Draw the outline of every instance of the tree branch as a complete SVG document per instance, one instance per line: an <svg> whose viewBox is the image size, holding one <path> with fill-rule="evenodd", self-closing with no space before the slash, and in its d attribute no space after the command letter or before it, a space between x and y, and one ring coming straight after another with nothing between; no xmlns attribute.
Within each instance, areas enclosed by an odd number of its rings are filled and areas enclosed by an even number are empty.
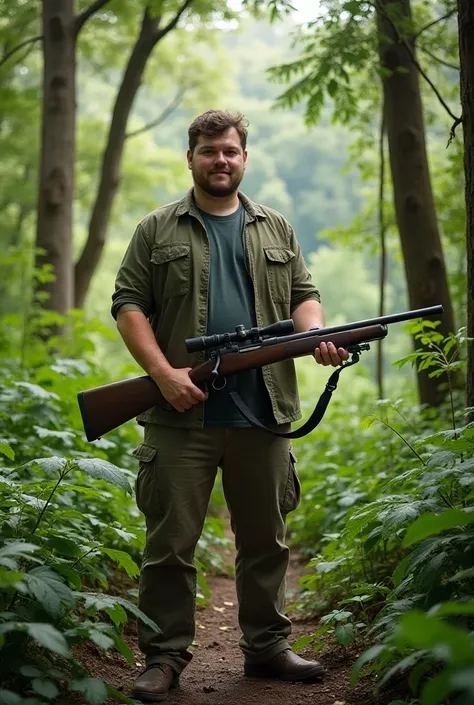
<svg viewBox="0 0 474 705"><path fill-rule="evenodd" d="M416 41L419 36L427 30L439 23L445 20L450 18L452 16L457 13L457 8L454 8L448 12L444 15L429 23L419 30L413 37L413 41Z"/></svg>
<svg viewBox="0 0 474 705"><path fill-rule="evenodd" d="M32 44L43 39L43 35L38 35L22 42L18 45L9 51L4 54L0 61L0 67L13 55L27 45Z"/></svg>
<svg viewBox="0 0 474 705"><path fill-rule="evenodd" d="M425 80L430 86L437 97L440 103L445 109L449 115L453 120L458 120L458 118L451 110L447 104L442 97L440 93L435 85L426 73L422 68L417 60L415 55L413 51L406 40L402 40L402 41L412 60L419 72Z"/></svg>
<svg viewBox="0 0 474 705"><path fill-rule="evenodd" d="M183 87L178 92L174 99L162 112L157 118L144 126L134 131L130 132L125 135L126 139L136 136L156 127L167 119L167 118L180 104L186 91Z"/></svg>
<svg viewBox="0 0 474 705"><path fill-rule="evenodd" d="M456 121L460 120L451 110L442 97L439 91L418 62L414 51L407 39L402 37L396 24L390 15L381 4L379 0L375 0L375 9L387 19L395 33L398 42L404 46L410 57L413 63L421 75L430 86L441 104L453 120Z"/></svg>
<svg viewBox="0 0 474 705"><path fill-rule="evenodd" d="M161 30L158 32L160 40L163 37L169 32L175 28L179 20L191 4L193 0L185 0L181 7L177 12L173 19Z"/></svg>
<svg viewBox="0 0 474 705"><path fill-rule="evenodd" d="M111 0L96 0L80 14L75 17L74 26L74 34L76 39L83 26L91 16L100 10Z"/></svg>
<svg viewBox="0 0 474 705"><path fill-rule="evenodd" d="M448 62L438 57L431 52L431 51L420 45L418 45L418 48L429 56L435 61L440 64L447 67L448 68L460 71L460 67L459 65L451 64Z"/></svg>
<svg viewBox="0 0 474 705"><path fill-rule="evenodd" d="M448 141L447 146L448 148L456 135L456 130L459 125L462 124L463 120L463 116L462 114L460 118L456 118L450 130L450 135Z"/></svg>

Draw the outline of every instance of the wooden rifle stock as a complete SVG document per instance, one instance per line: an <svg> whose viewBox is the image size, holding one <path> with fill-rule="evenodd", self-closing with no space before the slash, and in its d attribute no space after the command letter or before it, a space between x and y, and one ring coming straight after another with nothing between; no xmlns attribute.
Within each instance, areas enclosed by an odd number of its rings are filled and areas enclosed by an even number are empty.
<svg viewBox="0 0 474 705"><path fill-rule="evenodd" d="M155 382L148 375L134 378L89 389L78 394L78 401L87 440L93 441L156 405L174 411L164 398ZM219 368L219 377L226 377L239 372L261 367L284 360L309 355L323 342L331 342L337 347L349 348L354 345L381 339L387 335L387 327L381 324L325 334L319 332L288 335L266 339L257 346L242 347L239 352L229 352L221 351L221 360ZM215 360L211 359L192 368L189 374L194 383L201 386L212 378Z"/></svg>

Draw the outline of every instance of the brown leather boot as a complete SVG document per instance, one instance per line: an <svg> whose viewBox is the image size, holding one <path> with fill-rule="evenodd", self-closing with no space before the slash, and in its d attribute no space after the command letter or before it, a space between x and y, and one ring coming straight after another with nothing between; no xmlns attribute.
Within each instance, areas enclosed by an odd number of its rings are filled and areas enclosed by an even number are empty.
<svg viewBox="0 0 474 705"><path fill-rule="evenodd" d="M253 664L249 663L244 663L244 671L245 675L250 677L276 679L284 681L299 682L313 682L322 679L326 672L324 668L319 662L306 660L293 653L290 648L281 652L269 660L262 663Z"/></svg>
<svg viewBox="0 0 474 705"><path fill-rule="evenodd" d="M169 690L179 684L179 676L168 664L160 663L156 663L148 666L136 679L132 693L132 697L143 702L160 702L165 700L168 696Z"/></svg>

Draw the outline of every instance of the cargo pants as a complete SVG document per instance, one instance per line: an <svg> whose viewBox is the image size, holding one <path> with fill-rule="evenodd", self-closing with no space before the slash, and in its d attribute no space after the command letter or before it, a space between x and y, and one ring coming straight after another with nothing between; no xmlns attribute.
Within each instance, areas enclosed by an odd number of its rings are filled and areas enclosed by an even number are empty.
<svg viewBox="0 0 474 705"><path fill-rule="evenodd" d="M139 620L139 645L148 665L159 662L168 664L179 674L192 658L190 649L195 633L196 569L193 563L194 551L202 530L218 467L222 468L222 482L236 544L236 582L241 638L239 644L246 662L255 663L266 661L289 647L287 640L292 624L284 614L285 582L289 551L285 543L285 517L299 504L300 486L294 465L294 456L288 440L276 437L254 428L208 428L186 429L146 424L143 441L134 452L139 461L136 489L137 506L146 517L147 533L140 578L139 608L160 627L159 634ZM280 430L288 430L290 425L284 425Z"/></svg>

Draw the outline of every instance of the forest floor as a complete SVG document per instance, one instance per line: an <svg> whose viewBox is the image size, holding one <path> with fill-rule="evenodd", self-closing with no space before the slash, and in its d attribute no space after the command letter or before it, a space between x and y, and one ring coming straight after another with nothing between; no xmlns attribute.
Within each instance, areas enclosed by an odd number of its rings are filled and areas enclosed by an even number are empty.
<svg viewBox="0 0 474 705"><path fill-rule="evenodd" d="M170 705L373 705L382 705L390 700L378 701L372 694L372 685L369 679L364 679L354 690L350 685L351 669L360 651L356 649L346 651L342 648L321 652L317 657L327 669L327 676L322 682L313 684L298 684L248 678L243 675L243 659L238 643L240 632L237 619L237 603L234 579L224 576L210 576L208 582L212 593L209 606L196 612L196 642L193 648L194 657L181 676L179 687L171 691L166 703ZM131 622L126 628L125 637L135 657L136 666L131 668L121 655L114 653L105 654L93 645L82 647L76 655L95 677L101 678L128 696L134 680L143 669L143 656L138 649L135 626ZM288 574L287 585L289 598L293 601L299 588L298 581L304 570L304 563L293 553ZM303 635L314 633L318 626L317 622L303 621L290 612L293 628L290 644ZM305 658L315 658L309 647L298 653ZM109 698L106 705L119 705L119 700Z"/></svg>

